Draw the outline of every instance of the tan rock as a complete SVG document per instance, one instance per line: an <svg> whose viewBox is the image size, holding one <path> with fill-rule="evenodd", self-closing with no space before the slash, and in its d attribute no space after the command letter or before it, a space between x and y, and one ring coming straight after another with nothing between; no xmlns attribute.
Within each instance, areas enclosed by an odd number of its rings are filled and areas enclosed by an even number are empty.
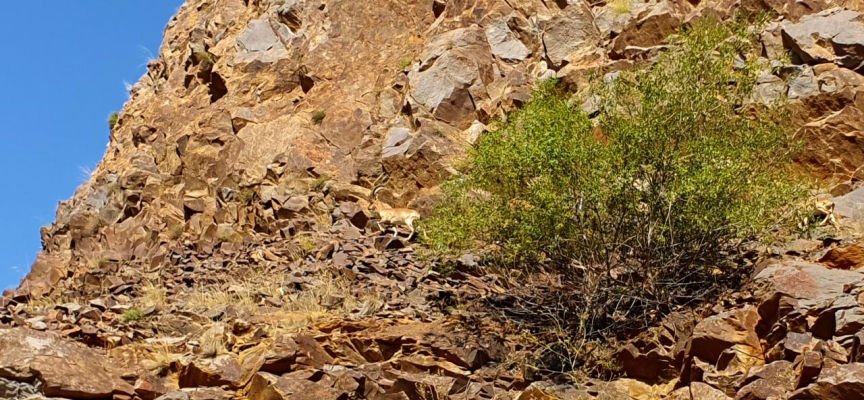
<svg viewBox="0 0 864 400"><path fill-rule="evenodd" d="M198 358L187 362L181 369L179 376L179 381L180 387L214 386L227 385L234 388L238 388L244 385L244 372L235 354L224 354L213 358Z"/></svg>

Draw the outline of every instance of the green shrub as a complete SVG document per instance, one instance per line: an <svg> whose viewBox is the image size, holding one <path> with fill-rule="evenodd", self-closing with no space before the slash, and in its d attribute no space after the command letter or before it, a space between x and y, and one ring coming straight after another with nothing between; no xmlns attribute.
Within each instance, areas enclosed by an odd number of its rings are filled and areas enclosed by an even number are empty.
<svg viewBox="0 0 864 400"><path fill-rule="evenodd" d="M168 235L171 240L175 240L180 238L184 232L186 227L182 224L177 224L172 226L171 226L169 230Z"/></svg>
<svg viewBox="0 0 864 400"><path fill-rule="evenodd" d="M461 251L483 247L500 262L520 268L541 267L562 273L574 287L570 323L585 337L596 337L631 329L640 329L676 306L718 293L726 276L738 276L726 255L743 240L755 238L778 224L788 204L795 204L806 193L790 170L791 134L781 109L747 104L760 67L757 63L758 49L745 24L723 25L707 21L671 40L674 45L651 68L635 69L594 82L592 90L578 96L577 105L590 98L598 103L597 128L579 106L572 106L551 80L541 84L527 104L480 139L470 154L464 174L444 185L445 198L423 225L426 244L441 251Z"/></svg>
<svg viewBox="0 0 864 400"><path fill-rule="evenodd" d="M412 64L414 60L413 56L406 56L400 60L399 69L401 71L403 71L409 68Z"/></svg>
<svg viewBox="0 0 864 400"><path fill-rule="evenodd" d="M256 193L254 190L250 189L244 189L240 194L240 202L247 205L251 204L255 198Z"/></svg>
<svg viewBox="0 0 864 400"><path fill-rule="evenodd" d="M114 127L115 127L119 120L119 114L118 112L114 112L112 113L111 113L108 119L108 121L109 129L113 131Z"/></svg>
<svg viewBox="0 0 864 400"><path fill-rule="evenodd" d="M202 70L211 71L215 63L215 59L213 55L206 51L197 51L193 53L196 64L200 66Z"/></svg>
<svg viewBox="0 0 864 400"><path fill-rule="evenodd" d="M133 307L126 310L122 315L122 320L125 322L130 322L143 320L145 318L145 314L137 307Z"/></svg>
<svg viewBox="0 0 864 400"><path fill-rule="evenodd" d="M325 111L321 110L319 110L314 112L311 118L312 122L316 125L320 125L323 121L327 115Z"/></svg>

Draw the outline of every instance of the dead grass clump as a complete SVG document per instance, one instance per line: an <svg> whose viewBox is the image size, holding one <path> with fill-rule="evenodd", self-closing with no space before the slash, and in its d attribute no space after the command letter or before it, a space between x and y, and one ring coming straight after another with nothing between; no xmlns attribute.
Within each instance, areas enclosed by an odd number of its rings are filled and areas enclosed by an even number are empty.
<svg viewBox="0 0 864 400"><path fill-rule="evenodd" d="M329 213L325 213L316 213L314 220L316 225L328 231L332 226L333 222L332 217Z"/></svg>
<svg viewBox="0 0 864 400"><path fill-rule="evenodd" d="M257 306L257 297L252 291L250 287L249 290L235 291L231 292L216 290L197 291L190 293L186 299L187 307L197 311L202 311L225 308L232 305L242 311L252 312Z"/></svg>
<svg viewBox="0 0 864 400"><path fill-rule="evenodd" d="M54 308L59 305L65 304L70 302L69 298L61 293L52 293L43 297L30 299L25 305L24 309L26 313L31 315L44 313Z"/></svg>
<svg viewBox="0 0 864 400"><path fill-rule="evenodd" d="M163 286L150 282L146 282L141 289L141 296L139 300L140 304L144 307L153 307L162 310L167 308L167 289Z"/></svg>
<svg viewBox="0 0 864 400"><path fill-rule="evenodd" d="M351 294L350 282L328 273L322 273L304 285L302 291L281 286L287 277L284 272L273 272L261 269L251 268L245 272L243 277L233 279L228 284L229 290L213 289L196 291L188 294L184 299L189 309L198 312L233 307L242 313L254 315L269 326L272 334L294 334L328 318L341 317L350 315L367 316L373 315L382 309L384 304L376 293L370 292L359 294ZM262 307L273 303L282 303L280 307Z"/></svg>
<svg viewBox="0 0 864 400"><path fill-rule="evenodd" d="M173 353L169 345L163 342L149 344L141 343L137 343L131 346L138 346L142 352L146 353L140 365L149 371L156 374L162 374L169 370L175 361L179 359L181 355Z"/></svg>

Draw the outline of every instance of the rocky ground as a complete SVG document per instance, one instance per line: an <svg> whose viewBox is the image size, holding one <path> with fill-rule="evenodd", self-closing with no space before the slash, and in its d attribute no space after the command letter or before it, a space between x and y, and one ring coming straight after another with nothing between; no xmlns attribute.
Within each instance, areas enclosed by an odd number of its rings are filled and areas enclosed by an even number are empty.
<svg viewBox="0 0 864 400"><path fill-rule="evenodd" d="M42 230L43 250L19 288L3 294L0 306L0 398L135 399L350 399L422 399L673 398L677 399L864 398L864 360L860 346L864 297L858 296L864 259L862 191L854 190L864 164L864 75L864 7L857 1L586 1L496 0L343 1L189 0L168 24L160 54L133 90L111 134L104 160L71 200L59 204L56 221ZM500 308L503 300L525 287L523 278L477 265L470 255L447 265L431 260L415 243L380 233L369 202L371 184L385 172L391 176L380 200L425 212L464 151L494 119L525 102L536 79L553 76L574 92L584 87L591 72L609 73L649 61L665 48L664 37L708 15L727 19L735 10L770 10L779 15L761 32L764 59L778 68L763 73L753 101L771 102L786 94L807 147L798 162L827 184L843 227L818 240L800 240L761 251L748 267L754 282L716 304L671 315L659 327L631 341L615 358L624 375L613 380L561 385L526 366L537 350Z"/></svg>

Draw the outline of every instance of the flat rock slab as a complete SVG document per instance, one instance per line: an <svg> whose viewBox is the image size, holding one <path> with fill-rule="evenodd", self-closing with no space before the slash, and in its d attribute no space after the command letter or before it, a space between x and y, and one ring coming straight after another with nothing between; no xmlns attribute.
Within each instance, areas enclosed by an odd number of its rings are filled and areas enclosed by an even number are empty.
<svg viewBox="0 0 864 400"><path fill-rule="evenodd" d="M39 381L43 394L50 397L63 397L71 399L112 399L114 394L132 395L134 388L120 377L126 372L113 365L105 355L79 344L63 339L56 334L35 331L23 328L0 329L0 378L12 381L25 382Z"/></svg>
<svg viewBox="0 0 864 400"><path fill-rule="evenodd" d="M768 283L770 288L766 294L767 298L779 294L798 299L799 305L806 309L812 306L829 302L843 295L845 286L862 282L864 278L864 273L857 271L851 271L831 269L819 264L803 262L788 262L766 268L757 275L756 280Z"/></svg>
<svg viewBox="0 0 864 400"><path fill-rule="evenodd" d="M787 23L782 26L783 39L787 46L804 62L814 64L829 62L835 62L852 69L858 69L864 59L864 23L861 19L861 14L855 11L836 8L803 17L798 23Z"/></svg>

